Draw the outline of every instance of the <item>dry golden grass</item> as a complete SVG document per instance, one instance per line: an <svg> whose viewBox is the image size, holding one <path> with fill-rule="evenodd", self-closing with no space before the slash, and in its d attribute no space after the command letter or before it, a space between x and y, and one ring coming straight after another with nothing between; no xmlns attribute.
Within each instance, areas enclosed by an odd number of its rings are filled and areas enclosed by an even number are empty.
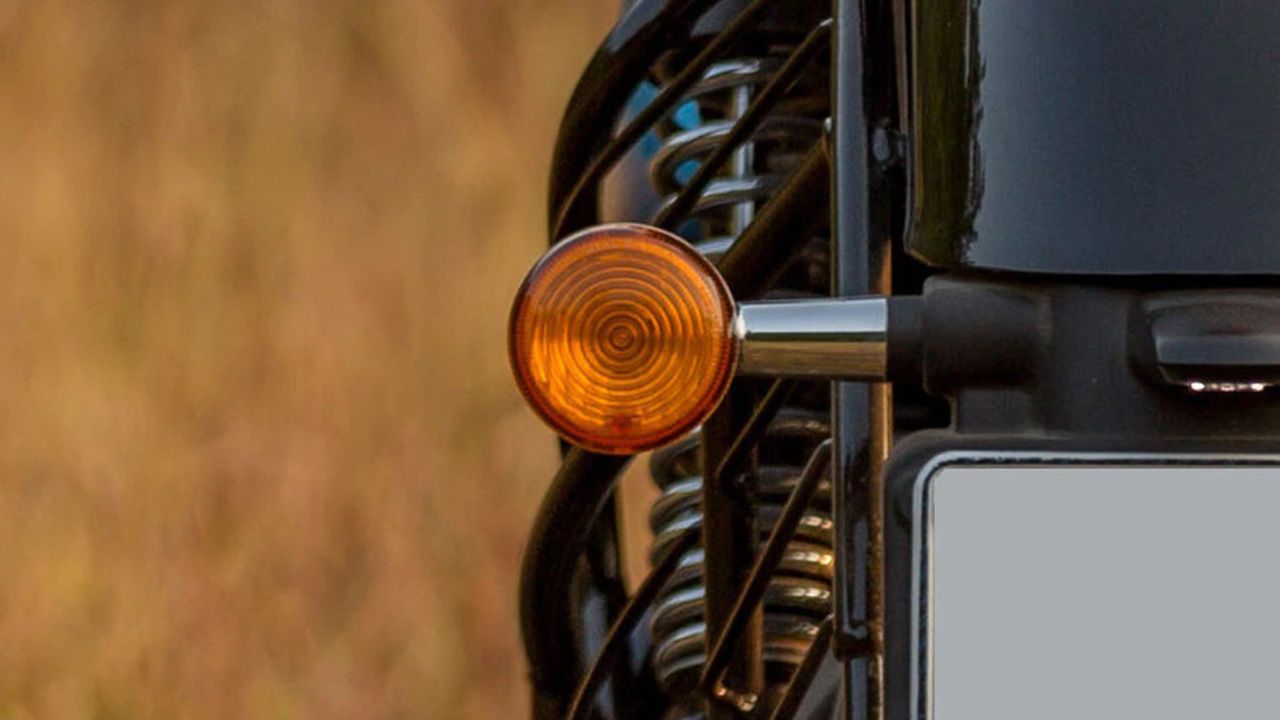
<svg viewBox="0 0 1280 720"><path fill-rule="evenodd" d="M545 167L559 113L577 74L616 12L613 0L174 0L170 2L0 0L0 588L0 718L507 718L524 714L525 697L514 611L515 574L526 526L554 466L553 442L516 398L502 349L506 306L518 279L542 247Z"/></svg>

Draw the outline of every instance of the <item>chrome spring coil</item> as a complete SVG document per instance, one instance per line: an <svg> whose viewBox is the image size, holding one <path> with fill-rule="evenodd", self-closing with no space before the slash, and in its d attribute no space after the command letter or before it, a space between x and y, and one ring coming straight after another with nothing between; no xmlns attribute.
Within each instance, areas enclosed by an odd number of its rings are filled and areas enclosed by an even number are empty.
<svg viewBox="0 0 1280 720"><path fill-rule="evenodd" d="M690 219L696 221L694 244L713 260L724 252L753 218L756 207L771 196L803 154L822 133L821 104L801 101L789 100L769 115L746 143L735 152L729 166L712 181L698 198ZM702 81L692 89L651 164L650 180L660 195L665 196L664 207L672 202L699 162L723 140L750 103L757 88L765 83L781 63L773 57L727 61L711 66Z"/></svg>
<svg viewBox="0 0 1280 720"><path fill-rule="evenodd" d="M681 232L712 260L723 254L750 222L757 207L771 196L810 146L821 137L826 101L802 96L777 106L702 193ZM802 659L820 622L831 612L833 554L829 488L824 486L817 494L765 595L763 652L768 682L784 684ZM696 120L673 118L649 171L653 185L669 204L700 161L718 145L779 63L773 58L731 60L712 66L681 108L688 116L696 108ZM672 700L671 718L697 717L699 704L691 695L706 659L707 635L703 612L705 596L702 549L696 547L682 557L679 568L655 603L651 621L655 675ZM757 466L750 478L758 512L759 542L763 545L813 449L829 435L826 385L816 383L780 412L757 448ZM682 532L701 523L702 476L698 458L698 433L653 454L650 471L661 492L649 515L654 537L652 557L657 559ZM773 296L825 294L828 275L825 244L797 238L803 244L795 272L787 272Z"/></svg>
<svg viewBox="0 0 1280 720"><path fill-rule="evenodd" d="M765 633L763 652L770 680L783 683L801 660L818 625L831 610L832 554L832 527L829 488L824 486L817 494L767 591L764 599ZM679 567L653 608L654 663L660 683L673 697L687 691L694 685L706 659L706 629L703 616L703 553L697 547L684 555ZM804 448L812 448L830 434L826 417L811 411L787 409L773 423L760 447L761 456L775 458L773 463L761 464L754 477L759 509L759 541L763 544L802 471ZM650 519L655 535L653 554L659 557L684 530L701 524L700 506L702 478L697 466L698 438L697 434L654 454L651 469L662 494L652 508Z"/></svg>

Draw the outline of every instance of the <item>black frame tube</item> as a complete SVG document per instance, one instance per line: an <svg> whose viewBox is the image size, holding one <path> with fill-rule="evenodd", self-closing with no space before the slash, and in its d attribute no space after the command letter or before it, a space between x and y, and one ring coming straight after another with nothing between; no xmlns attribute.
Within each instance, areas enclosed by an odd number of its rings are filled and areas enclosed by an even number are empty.
<svg viewBox="0 0 1280 720"><path fill-rule="evenodd" d="M588 720L594 698L640 621L650 609L657 596L678 567L682 556L697 543L698 535L695 530L688 530L673 543L623 608L613 623L595 660L576 690L567 715L567 720Z"/></svg>
<svg viewBox="0 0 1280 720"><path fill-rule="evenodd" d="M598 203L598 182L579 186L584 175L611 143L613 126L635 88L648 74L662 53L688 36L698 21L718 0L640 0L629 9L590 62L574 91L563 118L552 159L548 220L552 242L573 231L595 223ZM621 157L625 147L613 150Z"/></svg>
<svg viewBox="0 0 1280 720"><path fill-rule="evenodd" d="M739 502L736 494L724 492L725 484L737 482L737 477L720 477L704 471L701 506L704 561L704 615L708 644L726 630L741 588L746 582L754 562L758 532L752 510ZM739 430L749 421L750 386L739 379L722 404L703 426L700 463L703 468L718 468L721 459L728 453ZM743 693L759 696L764 691L763 638L763 615L757 607L741 621L741 638L724 670L725 682ZM709 698L704 705L707 720L732 720L738 716L736 710Z"/></svg>
<svg viewBox="0 0 1280 720"><path fill-rule="evenodd" d="M760 697L725 684L724 675L738 643L745 639L743 631L763 600L770 580L774 575L808 507L822 480L827 477L831 456L832 443L829 439L819 445L811 456L785 505L742 590L739 594L722 631L714 637L699 683L703 691L714 701L724 702L748 712L754 712L759 702Z"/></svg>
<svg viewBox="0 0 1280 720"><path fill-rule="evenodd" d="M572 170L560 169L558 161L552 188L550 213L552 238L560 238L570 230L588 224L585 213L594 213L597 186L612 167L650 130L651 126L674 108L714 62L740 41L741 37L777 0L754 0L745 8L667 83L658 95L606 144L575 175ZM572 102L566 125L600 121ZM703 13L709 5L703 0L692 3L686 2L697 15ZM571 149L557 147L557 160ZM606 82L618 84L618 80L601 75ZM612 106L614 116L622 108ZM566 136L562 134L560 142L566 142ZM593 78L589 69L587 79ZM583 204L589 200L590 206Z"/></svg>
<svg viewBox="0 0 1280 720"><path fill-rule="evenodd" d="M897 80L892 0L835 0L836 38L834 45L832 219L833 296L889 294L893 206L887 171L894 158ZM880 617L882 560L879 474L888 451L891 428L891 392L888 383L833 383L832 421L835 444L833 476L833 514L836 536L836 597L833 648L842 665L841 717L850 720L872 720L882 716Z"/></svg>
<svg viewBox="0 0 1280 720"><path fill-rule="evenodd" d="M539 509L524 557L520 589L520 611L523 642L528 660L533 699L532 716L537 720L560 720L564 715L583 665L574 640L579 635L573 619L573 589L582 558L579 551L588 545L595 531L595 521L609 504L615 479L630 457L601 455L574 448L567 454Z"/></svg>

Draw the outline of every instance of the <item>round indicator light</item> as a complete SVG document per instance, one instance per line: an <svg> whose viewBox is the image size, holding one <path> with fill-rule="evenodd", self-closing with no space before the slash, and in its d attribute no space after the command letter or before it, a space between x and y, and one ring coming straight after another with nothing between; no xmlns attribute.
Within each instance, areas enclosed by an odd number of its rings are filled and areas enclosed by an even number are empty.
<svg viewBox="0 0 1280 720"><path fill-rule="evenodd" d="M702 422L720 402L734 373L738 349L731 329L735 306L727 286L710 262L678 236L653 227L628 223L591 227L558 243L531 270L515 299L509 326L510 359L519 388L535 411L570 442L598 453L625 454L651 449L680 437Z"/></svg>

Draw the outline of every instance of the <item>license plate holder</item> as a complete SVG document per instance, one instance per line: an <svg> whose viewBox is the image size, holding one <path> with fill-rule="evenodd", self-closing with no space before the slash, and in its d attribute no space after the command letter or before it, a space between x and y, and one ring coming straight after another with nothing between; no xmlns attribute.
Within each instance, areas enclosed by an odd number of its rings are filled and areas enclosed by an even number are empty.
<svg viewBox="0 0 1280 720"><path fill-rule="evenodd" d="M1239 716L1275 713L1280 704L1270 687L1280 640L1280 563L1273 561L1280 535L1280 469L1273 458L1157 457L1080 454L1054 457L955 453L937 458L919 474L914 488L912 561L912 717L924 720L1101 718Z"/></svg>

